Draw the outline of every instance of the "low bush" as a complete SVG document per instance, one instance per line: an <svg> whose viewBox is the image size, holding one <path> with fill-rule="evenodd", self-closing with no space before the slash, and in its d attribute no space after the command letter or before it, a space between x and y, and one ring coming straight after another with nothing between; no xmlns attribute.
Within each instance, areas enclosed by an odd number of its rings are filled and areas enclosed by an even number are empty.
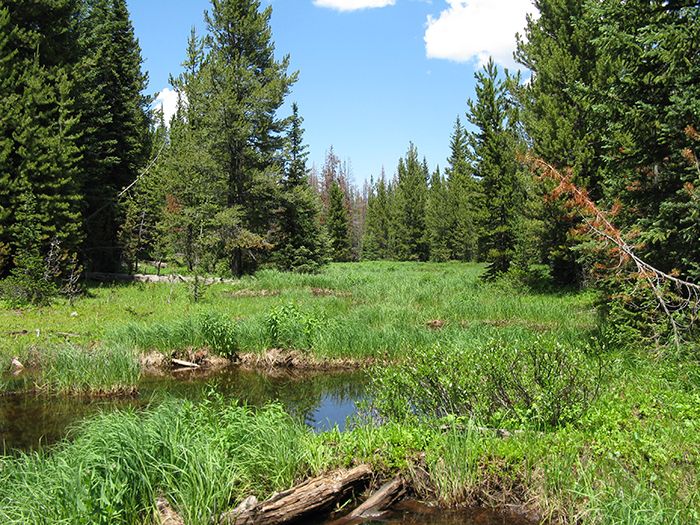
<svg viewBox="0 0 700 525"><path fill-rule="evenodd" d="M273 308L266 317L265 323L270 347L278 348L308 350L313 347L314 336L322 325L321 319L311 314L302 312L295 304L288 304Z"/></svg>
<svg viewBox="0 0 700 525"><path fill-rule="evenodd" d="M552 428L578 419L597 396L604 374L603 360L579 349L565 346L553 340L540 337L526 340L492 340L483 346L452 348L437 345L426 351L416 352L398 366L380 368L374 375L373 388L376 408L382 416L399 418L409 415L424 418L451 416L467 416L491 425L538 428Z"/></svg>

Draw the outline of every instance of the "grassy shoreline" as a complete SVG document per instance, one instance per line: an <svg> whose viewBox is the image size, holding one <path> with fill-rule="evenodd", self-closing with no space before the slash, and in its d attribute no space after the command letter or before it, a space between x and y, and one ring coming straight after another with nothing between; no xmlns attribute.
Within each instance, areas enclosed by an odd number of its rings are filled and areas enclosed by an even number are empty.
<svg viewBox="0 0 700 525"><path fill-rule="evenodd" d="M366 263L333 265L320 275L308 276L265 271L232 284L211 285L202 304L190 303L186 284L97 286L73 307L59 302L51 308L23 311L0 310L0 319L11 333L26 330L27 334L1 340L0 360L16 354L41 368L51 389L60 392L118 389L138 379L140 355L155 351L167 356L207 348L210 353L230 358L245 353L263 358L269 349L282 349L314 363L332 359L377 362L375 387L378 401L382 392L391 404L377 407L385 424L359 423L349 431L316 435L286 420L278 406L257 411L222 405L220 400L175 410L169 403L153 408L139 425L129 413L112 414L85 422L76 442L20 459L0 458L0 515L6 523L47 522L40 509L56 506L55 522L147 523L153 517L154 494L163 492L191 523L203 523L251 493L261 497L312 474L362 461L388 476L400 471L411 478L419 497L443 505L516 506L554 523L685 524L700 521L700 367L692 353L667 357L641 349L610 348L597 336L593 296L585 293L536 293L504 284L484 284L478 280L481 266L453 264ZM259 449L233 454L246 431L254 435L271 420L277 426L267 443L253 441ZM121 435L145 445L144 450L115 442ZM69 346L53 337L58 333L78 334ZM183 435L161 434L161 426L178 427ZM193 443L207 454L196 458L187 450ZM278 454L293 449L293 465ZM605 375L592 373L602 359Z"/></svg>

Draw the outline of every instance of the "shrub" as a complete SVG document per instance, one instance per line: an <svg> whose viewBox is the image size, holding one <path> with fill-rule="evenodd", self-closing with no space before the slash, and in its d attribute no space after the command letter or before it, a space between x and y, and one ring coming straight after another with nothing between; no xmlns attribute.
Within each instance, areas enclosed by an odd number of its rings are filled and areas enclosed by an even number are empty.
<svg viewBox="0 0 700 525"><path fill-rule="evenodd" d="M310 314L301 312L295 304L288 304L273 308L266 318L265 322L269 344L272 347L290 349L310 349L313 345L314 334L316 333L322 322L320 319Z"/></svg>
<svg viewBox="0 0 700 525"><path fill-rule="evenodd" d="M421 418L453 416L469 416L490 425L525 426L542 429L555 427L578 419L597 395L604 369L601 358L587 355L583 350L567 347L543 337L532 340L520 341L492 340L484 346L465 348L448 348L436 346L426 352L415 353L401 366L379 369L373 382L375 407L382 416L400 418L410 415Z"/></svg>
<svg viewBox="0 0 700 525"><path fill-rule="evenodd" d="M224 315L211 313L201 314L197 321L200 333L205 345L217 354L227 357L231 357L236 354L238 347L238 342L236 325L231 319Z"/></svg>

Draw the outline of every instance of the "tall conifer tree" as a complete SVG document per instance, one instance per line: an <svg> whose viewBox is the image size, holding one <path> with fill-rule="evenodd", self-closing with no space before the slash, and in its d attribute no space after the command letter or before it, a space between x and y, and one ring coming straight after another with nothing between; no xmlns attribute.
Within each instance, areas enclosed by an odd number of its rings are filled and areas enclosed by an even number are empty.
<svg viewBox="0 0 700 525"><path fill-rule="evenodd" d="M432 174L426 207L426 234L429 246L430 260L437 262L444 262L450 260L451 256L450 243L453 225L450 211L446 205L449 201L448 189L438 167Z"/></svg>
<svg viewBox="0 0 700 525"><path fill-rule="evenodd" d="M81 143L83 158L81 166L86 203L86 237L85 250L89 268L101 271L114 271L119 269L121 256L118 237L122 217L117 195L135 180L146 163L150 151L148 106L151 99L142 94L147 84L147 75L141 71L142 60L140 48L136 39L125 0L85 0L81 18L80 50L82 58L76 70L77 82L76 94L82 115Z"/></svg>
<svg viewBox="0 0 700 525"><path fill-rule="evenodd" d="M206 125L211 136L212 155L226 179L226 204L240 220L228 257L231 270L236 276L255 269L257 259L254 255L266 244L262 242L270 232L277 202L277 191L281 166L277 162L283 146L287 120L278 118L277 112L298 74L288 74L289 57L276 61L270 25L271 7L261 9L260 0L212 0L211 12L205 14L208 34L205 40L208 53L203 71L208 84L209 98Z"/></svg>
<svg viewBox="0 0 700 525"><path fill-rule="evenodd" d="M417 148L411 143L405 157L399 160L396 185L392 209L392 238L393 256L400 260L428 260L428 247L425 234L425 208L427 197L427 180L429 175L426 164L419 161Z"/></svg>
<svg viewBox="0 0 700 525"><path fill-rule="evenodd" d="M333 261L349 261L351 257L351 250L352 246L350 232L350 223L347 199L338 181L333 181L330 188L329 202L329 206L327 214L326 225L330 239Z"/></svg>
<svg viewBox="0 0 700 525"><path fill-rule="evenodd" d="M299 114L298 107L295 102L292 106L292 117L291 124L287 137L285 160L286 166L282 188L279 232L274 240L277 247L276 259L281 269L302 272L315 272L325 263L328 255L328 243L327 236L320 223L320 200L309 184L306 163L308 155L307 148L303 141L303 119Z"/></svg>
<svg viewBox="0 0 700 525"><path fill-rule="evenodd" d="M374 185L368 199L367 212L364 235L362 258L368 260L380 260L389 259L391 255L390 250L390 233L391 213L389 201L389 190L383 169L379 179Z"/></svg>
<svg viewBox="0 0 700 525"><path fill-rule="evenodd" d="M447 178L446 182L447 188L443 205L449 214L451 223L448 239L450 250L450 258L463 261L476 260L478 256L480 229L484 214L483 205L483 194L480 182L473 177L473 169L469 156L468 135L463 127L459 118L457 118L451 138L451 152L446 172Z"/></svg>
<svg viewBox="0 0 700 525"><path fill-rule="evenodd" d="M493 278L508 270L515 255L519 217L524 197L516 155L518 143L516 128L517 119L513 112L513 105L509 98L506 82L499 78L498 68L490 59L483 71L476 73L476 101L469 101L469 121L478 129L470 135L470 145L475 163L476 174L482 180L488 217L484 229L482 244L488 264L487 277Z"/></svg>

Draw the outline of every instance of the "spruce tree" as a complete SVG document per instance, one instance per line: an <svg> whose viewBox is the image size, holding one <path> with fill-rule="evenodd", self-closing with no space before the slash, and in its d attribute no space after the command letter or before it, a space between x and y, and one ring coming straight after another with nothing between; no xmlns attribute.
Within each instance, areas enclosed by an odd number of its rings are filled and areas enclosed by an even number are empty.
<svg viewBox="0 0 700 525"><path fill-rule="evenodd" d="M14 141L12 135L17 122L18 102L19 95L16 90L17 80L19 74L18 63L18 52L12 41L12 32L13 28L9 8L3 5L0 9L0 278L4 276L8 270L11 262L10 247L11 242L10 227L12 215L11 188L12 180L13 162L11 156L14 149Z"/></svg>
<svg viewBox="0 0 700 525"><path fill-rule="evenodd" d="M426 234L429 246L430 260L436 262L444 262L450 260L451 256L450 243L453 225L451 219L450 210L445 206L448 202L448 190L446 184L441 175L439 167L432 174L426 207Z"/></svg>
<svg viewBox="0 0 700 525"><path fill-rule="evenodd" d="M338 262L349 261L351 257L351 248L350 225L347 201L344 193L338 181L333 181L330 187L329 202L329 207L327 212L326 227L330 238L331 250L333 260Z"/></svg>
<svg viewBox="0 0 700 525"><path fill-rule="evenodd" d="M509 98L506 81L500 79L497 67L491 59L482 71L476 73L476 101L469 101L469 120L477 130L470 134L470 145L475 164L475 172L482 181L487 212L487 217L481 242L488 265L486 278L494 278L508 270L514 258L517 241L518 223L524 197L519 164L516 159L518 140L516 125L517 121L512 102Z"/></svg>
<svg viewBox="0 0 700 525"><path fill-rule="evenodd" d="M427 180L429 176L426 163L419 161L417 148L411 143L405 157L399 160L396 185L392 206L392 242L393 256L399 260L417 260L424 261L428 259L428 247L425 234L425 209L427 197Z"/></svg>
<svg viewBox="0 0 700 525"><path fill-rule="evenodd" d="M0 257L0 275L7 272L11 255L17 260L22 226L11 210L19 210L28 194L32 194L38 234L35 240L40 254L47 254L51 248L60 245L62 251L76 253L82 237L80 214L81 198L77 181L77 164L80 158L77 124L79 116L72 97L73 85L71 73L76 57L76 35L74 30L75 2L70 0L25 2L7 0L0 9L0 68L2 72L0 83L2 113L0 117Z"/></svg>
<svg viewBox="0 0 700 525"><path fill-rule="evenodd" d="M147 75L141 71L142 58L139 45L135 37L125 0L84 0L80 21L80 44L81 60L76 69L76 96L81 112L81 136L83 185L86 202L85 213L86 238L85 249L88 268L98 271L117 271L120 267L120 254L118 234L123 219L117 195L135 180L146 163L150 151L148 106L151 99L142 94L147 84Z"/></svg>
<svg viewBox="0 0 700 525"><path fill-rule="evenodd" d="M283 180L278 233L274 241L278 250L274 256L280 269L309 273L318 271L326 261L328 254L328 242L326 234L320 222L320 200L309 184L306 163L308 155L307 148L303 141L303 119L299 114L298 107L295 102L292 106L292 117L291 124L287 137L285 176Z"/></svg>
<svg viewBox="0 0 700 525"><path fill-rule="evenodd" d="M367 210L363 242L362 258L368 260L385 260L391 258L390 247L390 235L391 211L389 205L389 190L387 186L385 175L383 169L381 175L373 187L368 199Z"/></svg>
<svg viewBox="0 0 700 525"><path fill-rule="evenodd" d="M653 265L667 272L700 277L700 223L698 219L697 189L700 183L697 159L700 151L700 64L698 58L700 35L700 8L695 1L681 0L670 2L659 0L622 4L606 0L588 5L587 23L600 31L595 42L601 56L599 62L608 63L609 76L605 82L592 83L587 94L594 101L593 112L601 126L603 161L602 175L605 195L610 207L619 200L623 206L615 221L626 231L632 232L639 247L638 253ZM598 19L602 24L594 25Z"/></svg>
<svg viewBox="0 0 700 525"><path fill-rule="evenodd" d="M483 198L483 193L480 182L473 177L473 169L470 162L468 136L458 117L451 138L451 152L446 172L447 178L445 182L447 189L445 201L442 205L450 217L450 226L448 234L448 240L450 251L450 258L464 261L477 260L479 251L480 226L484 219Z"/></svg>

